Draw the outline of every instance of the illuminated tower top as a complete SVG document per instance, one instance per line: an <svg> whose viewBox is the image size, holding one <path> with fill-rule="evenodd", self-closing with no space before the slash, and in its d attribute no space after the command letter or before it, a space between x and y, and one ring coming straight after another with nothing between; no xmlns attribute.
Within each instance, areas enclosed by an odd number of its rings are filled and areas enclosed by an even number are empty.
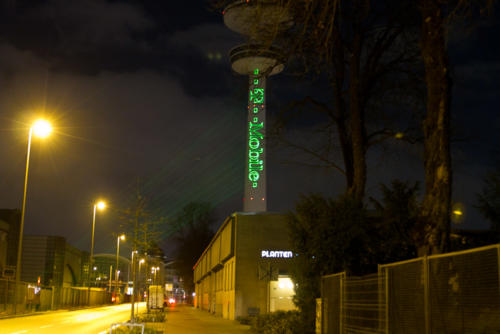
<svg viewBox="0 0 500 334"><path fill-rule="evenodd" d="M234 48L230 51L230 58L233 71L241 75L249 75L249 81L247 136L245 183L245 190L243 206L243 212L267 212L266 181L266 149L265 140L266 110L265 106L266 92L266 77L280 73L284 68L285 58L278 47L267 45L262 41L269 41L271 34L290 26L290 19L287 11L276 1L265 0L255 1L237 1L227 6L223 12L224 16L224 23L232 30L249 37L249 42Z"/></svg>
<svg viewBox="0 0 500 334"><path fill-rule="evenodd" d="M249 0L247 1L236 1L226 7L223 12L225 25L230 29L240 34L248 36L253 40L262 41L263 37L267 37L271 34L288 29L293 23L287 8L282 6L278 0Z"/></svg>

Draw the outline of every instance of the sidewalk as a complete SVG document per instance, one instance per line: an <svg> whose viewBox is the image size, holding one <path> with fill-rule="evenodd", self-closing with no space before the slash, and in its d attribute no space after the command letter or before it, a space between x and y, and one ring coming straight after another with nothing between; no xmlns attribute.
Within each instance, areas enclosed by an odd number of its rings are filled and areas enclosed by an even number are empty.
<svg viewBox="0 0 500 334"><path fill-rule="evenodd" d="M168 309L165 331L166 334L174 333L177 334L251 334L250 326L242 325L235 321L223 319L207 312L196 309L191 306L183 305L177 305L173 308Z"/></svg>

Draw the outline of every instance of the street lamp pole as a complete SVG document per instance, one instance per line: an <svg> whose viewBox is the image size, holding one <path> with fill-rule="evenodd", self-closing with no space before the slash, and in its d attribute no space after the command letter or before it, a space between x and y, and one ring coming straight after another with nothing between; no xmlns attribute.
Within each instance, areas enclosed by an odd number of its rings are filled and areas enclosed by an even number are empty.
<svg viewBox="0 0 500 334"><path fill-rule="evenodd" d="M21 213L21 218L19 230L19 238L17 254L16 269L16 277L13 304L14 302L14 315L17 310L17 301L18 289L20 284L22 251L23 235L25 215L25 210L27 193L28 179L29 166L31 146L32 135L34 130L36 135L43 138L49 135L52 129L48 121L40 120L36 122L30 127L29 132L27 150L26 164L25 177L23 197Z"/></svg>
<svg viewBox="0 0 500 334"><path fill-rule="evenodd" d="M120 240L125 240L125 235L123 234L117 237L117 252L116 259L115 278L115 298L117 298L116 294L116 290L118 290L118 275L119 269L118 271L119 259L119 252Z"/></svg>
<svg viewBox="0 0 500 334"><path fill-rule="evenodd" d="M145 259L140 259L139 261L137 281L137 287L140 294L141 283L140 279L141 275L141 263L142 265L145 261ZM138 303L137 305L136 313L137 315L139 311L138 308Z"/></svg>
<svg viewBox="0 0 500 334"><path fill-rule="evenodd" d="M92 273L91 270L93 267L93 254L94 242L95 222L96 214L97 204L94 204L93 209L92 229L91 242L91 248L90 255L89 268L88 281L89 293L90 293L91 273Z"/></svg>
<svg viewBox="0 0 500 334"><path fill-rule="evenodd" d="M96 211L97 209L102 210L104 209L106 205L103 201L98 201L100 202L95 203L93 207L92 231L91 242L90 259L89 263L88 278L87 285L88 283L88 305L90 305L90 289L92 277L93 269L93 256L95 227L96 215Z"/></svg>
<svg viewBox="0 0 500 334"><path fill-rule="evenodd" d="M102 210L106 207L106 204L102 201L98 201L100 202L95 203L93 207L92 231L91 242L90 258L89 271L88 280L88 284L90 287L91 277L91 268L93 268L93 257L94 241L95 227L96 215L96 211L97 209Z"/></svg>
<svg viewBox="0 0 500 334"><path fill-rule="evenodd" d="M131 311L131 322L135 322L134 312L134 308L136 293L135 295L136 281L136 271L134 259L134 254L139 252L135 251L137 250L133 250L131 256L131 260L132 280L133 284L132 289Z"/></svg>

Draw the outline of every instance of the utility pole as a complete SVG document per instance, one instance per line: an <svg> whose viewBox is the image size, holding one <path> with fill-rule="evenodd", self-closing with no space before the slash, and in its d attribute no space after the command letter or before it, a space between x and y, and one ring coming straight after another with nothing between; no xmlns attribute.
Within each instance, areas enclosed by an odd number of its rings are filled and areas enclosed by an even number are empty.
<svg viewBox="0 0 500 334"><path fill-rule="evenodd" d="M132 253L131 266L132 274L133 288L132 292L131 309L131 317L130 321L133 323L135 322L134 311L134 307L136 295L135 293L136 287L136 276L135 259L134 254L137 254L137 252L135 249Z"/></svg>
<svg viewBox="0 0 500 334"><path fill-rule="evenodd" d="M110 269L109 280L109 291L111 294L112 289L111 284L112 286L112 265L110 265Z"/></svg>

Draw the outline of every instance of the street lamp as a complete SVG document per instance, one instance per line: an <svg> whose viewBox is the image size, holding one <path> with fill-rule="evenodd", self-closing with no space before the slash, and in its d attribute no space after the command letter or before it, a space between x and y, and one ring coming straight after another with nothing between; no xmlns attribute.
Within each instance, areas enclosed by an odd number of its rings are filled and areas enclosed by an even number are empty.
<svg viewBox="0 0 500 334"><path fill-rule="evenodd" d="M131 265L130 267L132 271L132 279L133 283L132 288L131 309L131 322L135 322L134 311L134 306L136 294L135 295L136 283L136 265L134 259L134 254L137 254L138 252L137 250L133 250L131 254Z"/></svg>
<svg viewBox="0 0 500 334"><path fill-rule="evenodd" d="M116 261L115 278L116 283L115 286L115 294L118 286L118 277L119 269L118 271L119 259L119 250L120 240L125 240L125 235L123 234L117 237L117 250Z"/></svg>
<svg viewBox="0 0 500 334"><path fill-rule="evenodd" d="M25 177L23 197L21 213L21 218L19 232L19 237L17 257L16 270L16 280L14 298L14 313L16 313L17 299L17 292L20 281L21 269L22 244L23 240L23 235L27 190L28 181L29 163L31 147L31 142L33 134L37 137L41 138L45 138L52 132L52 128L49 122L45 120L41 119L34 122L30 128L29 132L27 150Z"/></svg>
<svg viewBox="0 0 500 334"><path fill-rule="evenodd" d="M107 207L106 206L105 202L101 201L99 201L94 204L93 209L92 231L91 244L90 260L89 269L89 275L88 286L90 287L91 276L91 272L90 270L93 266L93 259L94 239L95 224L96 216L96 210L103 210Z"/></svg>
<svg viewBox="0 0 500 334"><path fill-rule="evenodd" d="M137 288L139 291L140 294L141 288L140 280L141 274L141 266L144 262L145 264L145 259L143 258L139 260L139 265L137 281ZM138 314L138 303L137 305L136 314Z"/></svg>
<svg viewBox="0 0 500 334"><path fill-rule="evenodd" d="M145 259L143 257L142 260L141 258L139 262L138 275L138 288L140 292L141 285L140 282L141 284L141 265L145 263ZM147 281L147 277L146 279L147 274L147 272L145 276L145 281Z"/></svg>
<svg viewBox="0 0 500 334"><path fill-rule="evenodd" d="M160 268L158 266L156 267L152 267L151 269L151 273L155 274L154 275L154 279L153 281L154 285L157 285L157 272L158 272Z"/></svg>

